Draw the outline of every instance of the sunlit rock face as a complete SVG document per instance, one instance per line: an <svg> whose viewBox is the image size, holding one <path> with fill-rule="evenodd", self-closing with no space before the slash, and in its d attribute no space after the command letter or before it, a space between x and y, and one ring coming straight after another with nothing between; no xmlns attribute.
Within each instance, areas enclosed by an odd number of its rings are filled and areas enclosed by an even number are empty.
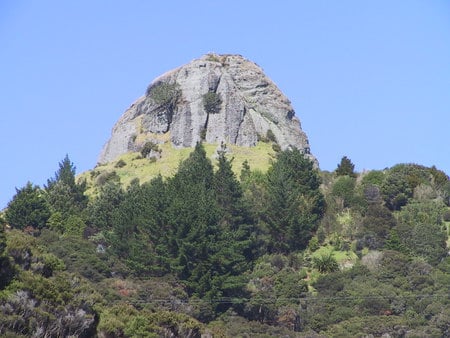
<svg viewBox="0 0 450 338"><path fill-rule="evenodd" d="M170 142L176 147L193 147L198 142L235 144L241 146L252 147L260 140L269 140L276 143L283 149L293 147L298 148L316 162L310 153L308 139L302 129L289 100L265 74L259 66L239 55L226 55L209 54L157 77L149 86L145 95L136 100L124 113L113 128L111 137L104 147L99 157L98 163L106 163L129 151L137 151L150 141L155 143Z"/></svg>

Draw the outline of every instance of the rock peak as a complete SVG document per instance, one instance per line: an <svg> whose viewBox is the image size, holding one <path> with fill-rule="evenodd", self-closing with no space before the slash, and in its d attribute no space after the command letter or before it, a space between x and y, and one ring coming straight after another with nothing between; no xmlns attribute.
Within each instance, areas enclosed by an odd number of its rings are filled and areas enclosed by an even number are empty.
<svg viewBox="0 0 450 338"><path fill-rule="evenodd" d="M254 146L261 140L277 143L281 149L296 147L315 160L310 154L308 139L302 129L289 100L265 74L259 66L239 55L209 53L182 66L167 72L153 80L148 87L145 95L136 100L124 113L113 128L111 137L104 147L99 157L99 163L110 162L120 155L130 151L138 151L149 141L154 143L171 142L174 147L193 147L198 142L235 144L241 146Z"/></svg>

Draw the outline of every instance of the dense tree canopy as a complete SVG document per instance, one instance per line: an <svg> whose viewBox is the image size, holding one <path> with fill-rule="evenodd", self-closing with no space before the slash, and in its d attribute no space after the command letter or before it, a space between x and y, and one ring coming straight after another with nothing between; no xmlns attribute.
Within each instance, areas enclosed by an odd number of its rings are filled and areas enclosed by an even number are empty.
<svg viewBox="0 0 450 338"><path fill-rule="evenodd" d="M199 143L169 178L158 175L141 181L134 179L123 184L124 172L114 173L115 180L93 180L98 183L90 186L77 182L74 166L67 155L44 190L30 183L18 190L0 219L0 336L79 336L138 337L177 336L200 337L203 333L221 337L260 336L312 337L317 336L429 336L444 337L450 335L450 301L448 297L450 278L450 261L447 244L450 224L448 177L438 169L411 164L401 164L384 170L356 174L350 160L344 157L335 173L320 172L306 156L296 149L279 151L266 172L253 170L249 161L243 163L239 181L236 176L232 155L224 144L209 157L204 146ZM129 167L121 158L121 166Z"/></svg>

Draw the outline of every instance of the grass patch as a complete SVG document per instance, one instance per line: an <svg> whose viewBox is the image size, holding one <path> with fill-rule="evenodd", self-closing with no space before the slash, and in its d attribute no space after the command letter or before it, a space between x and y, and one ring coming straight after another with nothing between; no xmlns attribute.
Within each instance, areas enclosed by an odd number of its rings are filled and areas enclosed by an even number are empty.
<svg viewBox="0 0 450 338"><path fill-rule="evenodd" d="M341 269L349 268L350 267L354 265L358 259L358 257L355 252L354 252L350 250L345 251L339 250L335 250L333 246L329 245L326 245L321 247L313 253L311 254L311 258L315 257L319 257L328 254L332 252L333 257L335 258L339 265Z"/></svg>
<svg viewBox="0 0 450 338"><path fill-rule="evenodd" d="M98 166L92 170L83 173L78 176L78 179L86 180L88 188L87 195L91 196L96 194L98 189L95 183L95 178L106 172L115 172L120 179L121 185L127 187L133 179L137 178L142 183L150 180L160 174L164 177L168 177L173 176L176 172L180 163L187 158L194 148L175 148L168 142L157 145L161 151L161 158L153 162L146 158L142 158L138 152L129 152L117 158L112 162ZM238 178L242 168L242 164L246 159L250 165L250 169L266 172L275 154L270 144L260 142L254 147L242 147L234 145L226 145L231 150L227 157L233 158L232 167ZM216 151L220 145L217 144L204 144L205 151L215 167L217 163L215 157Z"/></svg>

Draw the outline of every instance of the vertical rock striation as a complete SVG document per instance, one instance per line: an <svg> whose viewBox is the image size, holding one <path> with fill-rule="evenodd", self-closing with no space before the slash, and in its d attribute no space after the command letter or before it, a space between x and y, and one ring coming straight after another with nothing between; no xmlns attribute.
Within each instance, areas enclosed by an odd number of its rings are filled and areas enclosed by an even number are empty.
<svg viewBox="0 0 450 338"><path fill-rule="evenodd" d="M99 157L99 163L110 162L123 153L140 150L146 142L160 143L169 141L176 147L193 147L198 141L233 144L250 147L255 145L261 139L269 138L283 149L296 147L315 160L310 153L307 136L302 130L293 108L287 98L256 64L238 55L225 55L207 54L199 59L159 76L149 86L145 95L136 100L125 112L113 128L111 137L104 147Z"/></svg>

